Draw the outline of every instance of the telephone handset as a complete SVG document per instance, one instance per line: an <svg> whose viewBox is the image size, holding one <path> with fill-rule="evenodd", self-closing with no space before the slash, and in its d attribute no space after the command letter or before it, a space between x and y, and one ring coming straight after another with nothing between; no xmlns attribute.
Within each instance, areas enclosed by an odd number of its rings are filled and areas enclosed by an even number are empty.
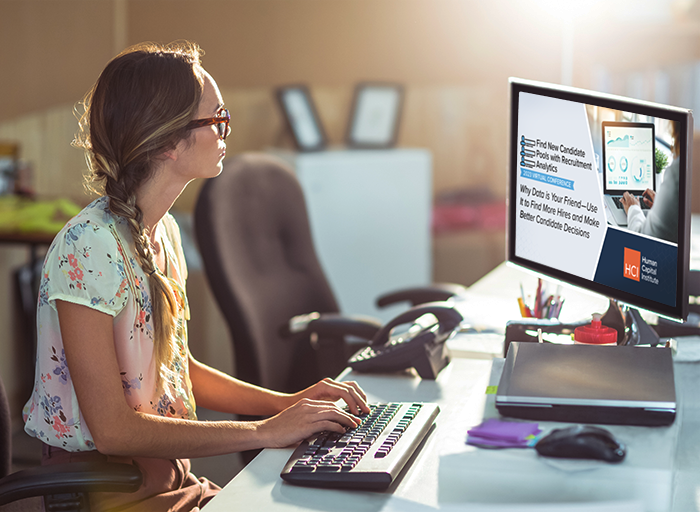
<svg viewBox="0 0 700 512"><path fill-rule="evenodd" d="M445 343L447 339L463 320L462 314L444 302L434 302L416 306L399 315L379 330L368 346L355 353L348 361L348 365L357 371L376 372L392 372L414 367L422 378L435 379L439 371L449 363L449 357ZM408 329L395 332L397 327L409 323L413 323Z"/></svg>

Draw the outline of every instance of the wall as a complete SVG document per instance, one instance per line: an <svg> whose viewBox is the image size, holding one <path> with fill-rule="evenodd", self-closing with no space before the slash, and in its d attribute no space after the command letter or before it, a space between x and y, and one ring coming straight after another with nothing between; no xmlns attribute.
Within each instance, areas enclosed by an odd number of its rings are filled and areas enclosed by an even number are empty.
<svg viewBox="0 0 700 512"><path fill-rule="evenodd" d="M75 103L90 86L107 60L120 49L117 40L130 44L145 40L168 41L185 38L197 41L206 51L204 63L223 89L236 92L233 99L243 109L246 123L241 125L244 133L234 133L233 149L258 148L275 142L279 120L269 97L275 84L309 82L332 143L342 143L354 84L366 79L402 82L409 86L400 144L436 147L436 191L473 178L502 191L505 163L504 152L494 151L506 140L504 118L507 99L507 75L554 81L559 78L558 53L559 30L530 34L527 47L505 35L516 31L527 10L514 2L499 2L509 8L509 16L485 3L460 0L430 2L423 0L292 0L213 0L196 4L185 0L116 1L66 1L8 0L1 3L0 40L5 68L13 71L0 96L0 120L14 119L31 112ZM466 170L476 159L481 167L474 176ZM548 59L538 57L546 52Z"/></svg>
<svg viewBox="0 0 700 512"><path fill-rule="evenodd" d="M12 85L0 99L0 112L6 117L78 98L101 70L105 61L120 49L118 40L130 44L146 40L167 41L186 38L198 41L207 52L205 65L223 86L244 87L267 86L278 83L302 81L317 85L349 85L361 79L395 80L412 84L486 84L509 74L542 79L558 79L559 28L531 32L526 46L517 38L507 37L521 28L521 21L533 19L532 9L517 2L476 2L460 0L427 1L423 0L265 0L212 0L196 3L185 0L112 1L72 0L43 1L31 0L3 0L0 30L4 60L17 72ZM535 10L543 23L552 17Z"/></svg>

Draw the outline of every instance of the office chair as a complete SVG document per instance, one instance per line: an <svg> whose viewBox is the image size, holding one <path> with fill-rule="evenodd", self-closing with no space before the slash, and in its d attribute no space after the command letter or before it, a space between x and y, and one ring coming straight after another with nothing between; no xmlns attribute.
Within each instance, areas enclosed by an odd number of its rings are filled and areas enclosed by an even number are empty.
<svg viewBox="0 0 700 512"><path fill-rule="evenodd" d="M348 357L374 336L381 327L380 322L372 318L340 316L338 304L321 267L313 245L303 192L292 170L276 157L259 154L245 154L228 160L221 175L205 183L198 198L194 215L195 233L209 284L228 325L234 346L237 377L254 384L285 392L298 391L326 376L336 376L346 365ZM459 285L446 284L398 291L379 298L379 307L407 300L412 304L445 300L465 289Z"/></svg>
<svg viewBox="0 0 700 512"><path fill-rule="evenodd" d="M103 462L97 463L71 463L43 466L11 473L11 416L5 389L0 378L0 508L4 511L42 511L89 512L88 492L135 492L142 484L142 473L134 465ZM40 497L44 497L44 505L42 505Z"/></svg>

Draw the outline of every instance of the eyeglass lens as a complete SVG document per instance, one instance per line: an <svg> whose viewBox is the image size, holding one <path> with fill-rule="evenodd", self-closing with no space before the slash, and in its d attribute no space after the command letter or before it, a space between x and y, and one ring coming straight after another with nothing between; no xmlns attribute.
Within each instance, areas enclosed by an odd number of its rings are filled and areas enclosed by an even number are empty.
<svg viewBox="0 0 700 512"><path fill-rule="evenodd" d="M219 136L223 140L225 140L228 134L228 128L230 116L228 110L222 109L219 113L219 117L223 117L227 119L216 124Z"/></svg>

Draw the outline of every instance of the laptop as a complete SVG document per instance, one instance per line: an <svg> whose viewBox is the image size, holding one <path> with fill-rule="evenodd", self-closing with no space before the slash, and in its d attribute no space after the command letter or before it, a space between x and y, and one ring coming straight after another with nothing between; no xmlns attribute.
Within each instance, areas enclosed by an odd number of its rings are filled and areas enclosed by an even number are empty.
<svg viewBox="0 0 700 512"><path fill-rule="evenodd" d="M509 349L495 399L496 407L501 415L534 420L605 424L657 426L673 424L676 412L676 400L673 365L671 350L667 348L624 346L561 345L548 343L512 342Z"/></svg>
<svg viewBox="0 0 700 512"><path fill-rule="evenodd" d="M627 226L627 216L620 200L624 192L628 192L639 199L646 189L656 190L656 174L654 170L655 144L654 123L612 122L602 122L603 185L604 199L609 222L618 226ZM646 213L649 207L640 199L641 210Z"/></svg>

